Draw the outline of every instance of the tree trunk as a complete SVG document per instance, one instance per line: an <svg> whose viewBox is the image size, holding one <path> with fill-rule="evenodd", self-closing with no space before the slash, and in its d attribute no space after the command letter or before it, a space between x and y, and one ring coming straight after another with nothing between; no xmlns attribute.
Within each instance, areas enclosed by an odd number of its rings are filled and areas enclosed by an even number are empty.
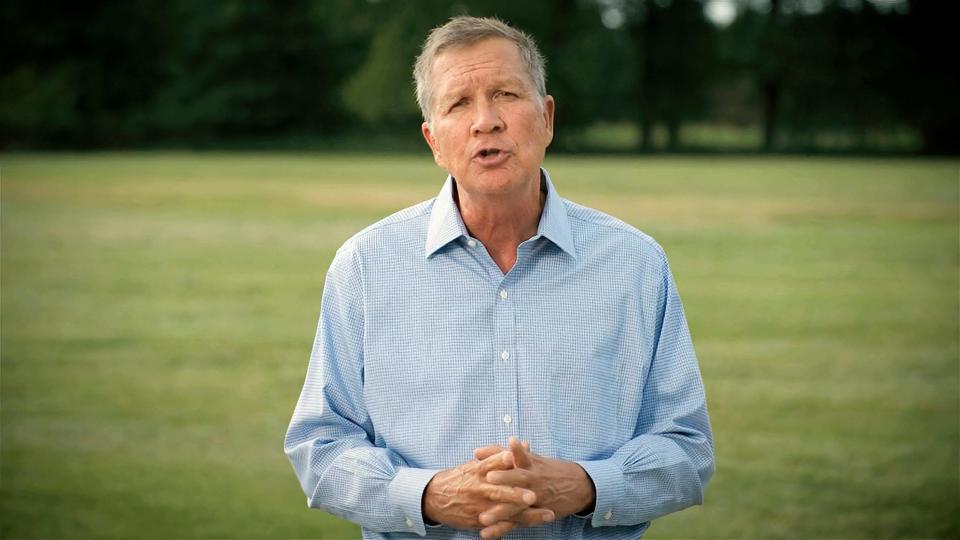
<svg viewBox="0 0 960 540"><path fill-rule="evenodd" d="M641 130L640 145L640 149L644 152L649 152L653 150L653 143L652 139L653 125L652 119L648 115L644 115L641 120L640 125Z"/></svg>
<svg viewBox="0 0 960 540"><path fill-rule="evenodd" d="M680 143L679 139L680 133L680 122L676 119L670 119L667 126L668 130L668 148L670 152L677 152L680 148Z"/></svg>
<svg viewBox="0 0 960 540"><path fill-rule="evenodd" d="M647 86L649 79L647 53L647 49L645 45L645 25L642 19L632 23L630 30L630 36L635 48L638 52L637 56L635 96L637 105L637 125L639 132L638 149L643 152L647 152L651 150L652 112L647 102L649 97Z"/></svg>
<svg viewBox="0 0 960 540"><path fill-rule="evenodd" d="M781 91L780 76L780 67L776 65L772 66L768 64L766 69L761 70L760 90L762 103L763 125L763 140L764 150L769 152L775 150L776 142L779 104ZM770 12L765 21L763 45L767 50L767 54L777 55L779 51L777 46L780 42L780 0L770 0Z"/></svg>
<svg viewBox="0 0 960 540"><path fill-rule="evenodd" d="M773 80L768 80L763 84L762 91L764 144L764 151L772 151L775 149L776 141L778 105L780 93L779 83Z"/></svg>

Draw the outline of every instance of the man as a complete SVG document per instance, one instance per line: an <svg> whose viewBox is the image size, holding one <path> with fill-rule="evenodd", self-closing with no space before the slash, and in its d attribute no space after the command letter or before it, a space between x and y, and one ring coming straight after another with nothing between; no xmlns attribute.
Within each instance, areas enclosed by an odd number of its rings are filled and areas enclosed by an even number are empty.
<svg viewBox="0 0 960 540"><path fill-rule="evenodd" d="M702 384L680 301L663 252L653 240L623 222L560 198L541 164L553 133L554 100L545 91L543 61L529 36L493 19L458 17L431 32L415 65L417 96L425 120L421 129L438 165L450 174L438 197L394 214L354 236L340 248L327 274L318 329L304 386L284 444L311 506L361 524L365 538L425 536L432 538L514 537L519 538L638 538L653 518L698 503L713 469L712 441Z"/></svg>

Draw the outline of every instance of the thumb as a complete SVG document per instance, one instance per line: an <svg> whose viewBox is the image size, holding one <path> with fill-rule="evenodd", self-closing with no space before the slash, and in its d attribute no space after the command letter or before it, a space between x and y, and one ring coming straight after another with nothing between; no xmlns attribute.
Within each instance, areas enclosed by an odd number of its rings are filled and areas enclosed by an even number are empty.
<svg viewBox="0 0 960 540"><path fill-rule="evenodd" d="M514 437L510 437L509 444L510 450L513 456L514 463L514 467L525 468L532 466L531 452L529 450L529 443L523 442Z"/></svg>

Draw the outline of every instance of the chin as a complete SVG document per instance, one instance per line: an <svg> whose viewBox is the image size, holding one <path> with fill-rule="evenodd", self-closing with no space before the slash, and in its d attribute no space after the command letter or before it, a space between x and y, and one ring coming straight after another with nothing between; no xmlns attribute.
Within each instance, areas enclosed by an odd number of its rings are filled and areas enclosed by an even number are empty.
<svg viewBox="0 0 960 540"><path fill-rule="evenodd" d="M524 182L521 176L509 171L489 171L482 174L477 178L476 187L490 194L504 194L513 192L520 188Z"/></svg>

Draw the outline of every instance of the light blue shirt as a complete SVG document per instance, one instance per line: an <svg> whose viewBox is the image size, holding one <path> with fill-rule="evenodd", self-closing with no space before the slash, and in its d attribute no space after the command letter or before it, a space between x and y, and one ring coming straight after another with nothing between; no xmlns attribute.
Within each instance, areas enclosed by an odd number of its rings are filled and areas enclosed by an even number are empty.
<svg viewBox="0 0 960 540"><path fill-rule="evenodd" d="M455 180L448 178L438 197L396 213L358 233L339 249L327 273L318 326L305 383L286 436L285 449L310 505L362 525L364 538L478 538L478 531L425 526L420 507L424 488L436 472L473 459L473 449L493 444L506 445L510 435L529 442L535 454L579 462L596 487L595 512L585 517L571 516L540 527L514 530L508 538L638 538L653 518L702 502L704 489L714 470L712 438L700 373L678 293L661 247L651 238L620 220L560 198L544 171L547 194L537 234L520 245L515 266L504 276L481 243L468 234L453 198Z"/></svg>

